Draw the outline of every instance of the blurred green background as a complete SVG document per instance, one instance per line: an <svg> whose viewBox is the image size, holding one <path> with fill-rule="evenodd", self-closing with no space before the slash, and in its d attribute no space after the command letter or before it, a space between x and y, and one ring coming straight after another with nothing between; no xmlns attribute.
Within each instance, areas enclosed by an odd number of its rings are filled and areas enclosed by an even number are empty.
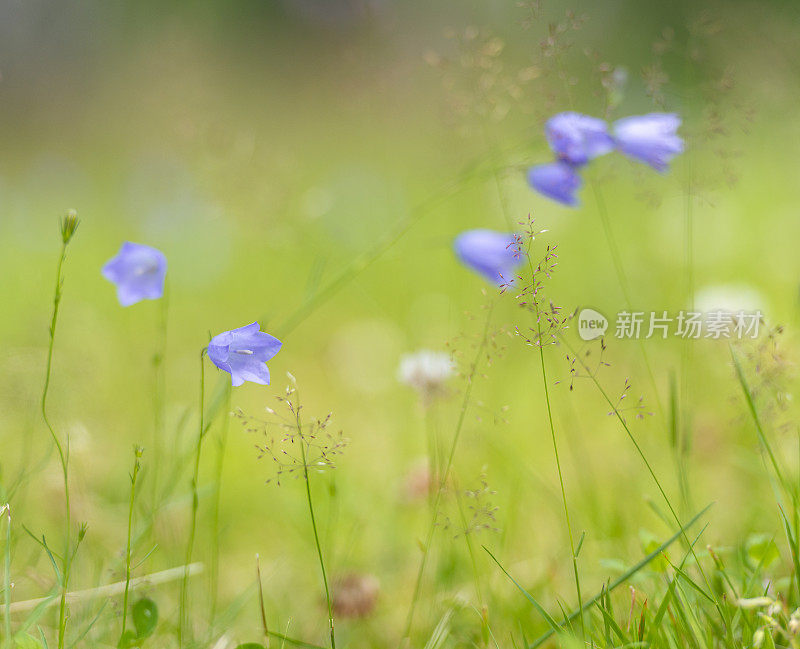
<svg viewBox="0 0 800 649"><path fill-rule="evenodd" d="M687 150L664 176L617 156L600 159L589 172L604 197L637 309L676 311L720 285L754 293L770 327L782 325L787 358L775 362L776 394L791 393L800 256L798 160L798 7L795 3L513 2L435 2L288 0L281 2L11 2L0 4L0 426L0 468L5 485L46 456L42 471L12 499L15 523L55 538L60 530L61 478L38 410L58 249L57 216L74 207L83 221L68 256L50 406L58 430L71 436L75 518L90 524L74 586L82 589L121 578L132 444L145 446L140 522L152 511L152 478L185 467L196 427L198 352L212 335L256 320L285 344L270 366L273 385L235 388L232 405L258 417L283 389L287 370L296 376L308 412L333 416L350 443L335 472L315 476L331 572L374 574L382 584L377 609L363 620L341 622L341 633L356 644L387 644L397 637L410 598L427 512L424 500L408 501L406 482L425 455L425 418L448 440L455 426L462 382L426 415L412 390L396 381L399 358L419 348L452 349L468 365L490 287L458 263L451 250L453 236L473 226L508 230L531 214L544 233L536 242L558 245L559 265L546 294L567 311L587 304L611 317L625 305L590 187L582 190L582 208L567 210L531 192L523 170L551 158L541 129L548 115L572 108L609 119L663 109L681 113ZM531 324L507 294L494 312L498 349L476 386L456 464L459 487L475 489L485 472L501 529L478 537L550 606L569 595L570 563L535 351L513 333ZM732 547L752 533L780 534L779 519L760 504L770 490L723 341L646 341L655 391L635 342L609 339L599 379L616 398L627 377L652 413L632 428L675 496L679 490L669 431L670 380L674 377L692 495L685 514L714 501L708 541ZM252 597L255 553L261 554L271 623L314 642L324 637L325 619L300 482L264 485L274 470L235 420L230 423L221 494L220 596L225 605L249 593L231 633L242 640L257 634L259 619ZM580 559L590 593L646 552L649 535L662 540L672 531L650 508L658 493L592 384L578 380L572 392L565 348L547 348L568 491L577 530L588 532ZM148 301L123 310L99 270L125 239L158 247L169 257L166 439L153 440L153 357L157 345L160 304ZM138 574L181 565L189 508L189 475L182 473L135 551L140 558L157 543ZM454 595L474 603L467 548L444 529L425 586L420 628L432 627ZM53 583L46 555L18 528L14 529L15 600L40 596ZM537 628L520 597L481 553L478 560L491 616L501 630L516 628L517 614ZM205 450L198 559L208 561L213 539L210 502L222 424L218 417ZM167 626L174 621L177 587L152 589ZM195 580L194 602L208 600L209 574ZM209 399L224 378L209 368ZM775 412L775 429L782 435L788 410ZM687 256L687 222L694 242Z"/></svg>

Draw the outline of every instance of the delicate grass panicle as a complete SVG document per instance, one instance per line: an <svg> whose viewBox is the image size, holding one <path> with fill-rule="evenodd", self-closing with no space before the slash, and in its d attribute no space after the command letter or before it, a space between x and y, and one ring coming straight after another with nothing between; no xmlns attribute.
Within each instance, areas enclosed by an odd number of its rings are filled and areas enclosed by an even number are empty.
<svg viewBox="0 0 800 649"><path fill-rule="evenodd" d="M329 413L323 418L308 417L304 414L296 379L293 375L287 374L291 382L283 394L275 397L279 405L278 409L266 407L270 420L263 420L247 416L240 410L233 414L242 421L246 432L263 434L266 440L256 444L259 458L267 457L274 462L276 469L275 481L278 486L282 476L302 478L305 487L306 501L326 599L331 649L335 649L334 605L312 496L311 475L323 470L335 469L334 458L343 452L347 442L341 431L333 432L329 431L333 413Z"/></svg>

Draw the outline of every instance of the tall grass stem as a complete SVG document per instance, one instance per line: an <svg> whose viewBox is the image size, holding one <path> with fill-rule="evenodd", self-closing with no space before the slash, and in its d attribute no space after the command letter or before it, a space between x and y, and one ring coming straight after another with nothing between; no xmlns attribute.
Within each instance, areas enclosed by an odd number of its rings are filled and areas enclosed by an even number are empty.
<svg viewBox="0 0 800 649"><path fill-rule="evenodd" d="M572 559L574 580L578 602L578 610L582 611L583 605L576 550L562 468L560 460L558 444L554 423L544 353L544 346L542 340L541 315L538 299L535 295L532 301L535 308L535 312L537 331L537 342L544 395L550 433L559 480L559 484ZM528 249L526 255L531 276L531 285L535 285L536 280L535 273L530 253L531 240L528 245ZM586 637L585 621L582 612L580 618L581 631L582 637Z"/></svg>
<svg viewBox="0 0 800 649"><path fill-rule="evenodd" d="M199 417L199 425L194 457L194 465L191 484L191 513L189 533L184 564L185 569L181 587L178 636L179 646L183 647L188 629L187 608L189 568L191 564L197 527L197 515L199 507L199 496L198 492L199 474L202 445L205 434L204 405L205 385L204 358L208 348L202 348L200 355Z"/></svg>
<svg viewBox="0 0 800 649"><path fill-rule="evenodd" d="M57 266L52 315L50 327L45 377L41 400L41 413L58 453L62 471L64 490L64 550L62 558L61 591L58 624L58 649L64 649L67 620L67 595L72 561L71 540L71 514L68 466L69 460L69 438L64 445L59 438L47 414L47 401L50 386L55 338L64 281L64 264L66 260L68 245L77 228L78 222L77 218L72 211L61 222L62 245Z"/></svg>
<svg viewBox="0 0 800 649"><path fill-rule="evenodd" d="M125 586L123 598L122 627L121 638L124 639L127 621L129 593L132 570L132 540L133 518L135 502L137 480L141 465L140 460L143 452L142 448L138 446L134 448L134 463L132 471L130 475L131 485L127 526L127 537L125 561Z"/></svg>
<svg viewBox="0 0 800 649"><path fill-rule="evenodd" d="M302 425L300 416L301 406L298 398L295 410L296 425L300 441L301 456L307 501L314 539L322 576L326 599L329 625L331 649L335 649L335 634L333 610L333 603L331 598L326 570L318 532L311 491L305 447L305 443L302 432Z"/></svg>
<svg viewBox="0 0 800 649"><path fill-rule="evenodd" d="M409 641L414 617L421 589L422 580L436 527L441 500L447 484L461 433L470 401L476 373L488 341L491 320L497 300L495 297L490 303L487 314L480 343L470 367L463 399L450 449L439 480L430 520L422 550L422 555L416 578L410 607L407 615L401 642Z"/></svg>
<svg viewBox="0 0 800 649"><path fill-rule="evenodd" d="M11 510L10 506L7 502L3 507L0 507L0 516L5 513L6 523L6 535L4 553L4 583L3 581L5 617L4 617L5 639L8 647L12 647L11 608Z"/></svg>
<svg viewBox="0 0 800 649"><path fill-rule="evenodd" d="M211 597L210 620L213 624L217 611L219 591L219 549L221 532L220 527L222 477L229 429L231 402L232 384L227 384L225 390L225 404L222 418L216 466L215 467L214 497L212 519L211 573Z"/></svg>

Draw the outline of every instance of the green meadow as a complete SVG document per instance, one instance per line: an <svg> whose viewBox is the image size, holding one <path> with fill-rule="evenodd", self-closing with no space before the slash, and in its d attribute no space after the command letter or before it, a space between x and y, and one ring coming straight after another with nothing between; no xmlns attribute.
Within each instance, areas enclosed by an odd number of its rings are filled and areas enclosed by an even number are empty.
<svg viewBox="0 0 800 649"><path fill-rule="evenodd" d="M8 2L0 11L0 570L0 648L83 647L352 647L357 648L800 647L800 446L796 393L800 220L797 7L788 2L648 3L317 1L198 3ZM685 147L663 174L615 151L581 168L580 205L567 208L530 188L527 168L553 160L543 126L552 115L577 111L609 121L655 112L678 113ZM201 354L213 336L255 322L283 344L268 364L272 382L231 387L231 375ZM126 240L156 247L168 261L164 297L123 307L101 269ZM500 289L458 259L453 240L472 228L520 234L523 259L515 283ZM676 336L677 314L728 308L760 314L756 336ZM399 371L403 358L422 349L453 359L441 382L419 385ZM593 309L609 321L605 335L587 342L578 334L582 309ZM621 312L644 314L639 339L617 335ZM671 317L668 335L647 336L651 315ZM72 209L78 226L65 244L58 228Z"/></svg>

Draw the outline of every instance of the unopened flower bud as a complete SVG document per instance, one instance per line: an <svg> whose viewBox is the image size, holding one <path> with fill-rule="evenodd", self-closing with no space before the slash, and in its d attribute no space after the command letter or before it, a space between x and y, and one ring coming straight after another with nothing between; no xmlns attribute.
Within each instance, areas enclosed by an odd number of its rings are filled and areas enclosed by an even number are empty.
<svg viewBox="0 0 800 649"><path fill-rule="evenodd" d="M77 229L79 222L76 210L71 209L66 212L66 214L61 218L60 225L62 240L64 244L68 243Z"/></svg>

